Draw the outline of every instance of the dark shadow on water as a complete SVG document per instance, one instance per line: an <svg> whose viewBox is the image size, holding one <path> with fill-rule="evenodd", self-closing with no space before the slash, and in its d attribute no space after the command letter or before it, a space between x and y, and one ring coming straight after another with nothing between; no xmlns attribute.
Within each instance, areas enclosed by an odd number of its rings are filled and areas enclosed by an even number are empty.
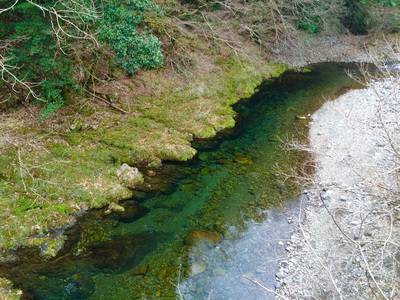
<svg viewBox="0 0 400 300"><path fill-rule="evenodd" d="M160 240L160 235L156 233L152 234L142 234L128 235L115 237L111 240L91 243L79 253L71 251L59 256L55 259L48 261L40 259L39 249L24 249L14 254L24 258L24 263L9 264L13 268L10 270L6 270L7 276L13 279L15 285L24 291L24 299L88 299L95 289L95 285L92 276L102 273L111 274L119 274L131 269L139 264L145 255L153 249ZM0 270L4 275L4 263ZM38 258L31 261L29 258Z"/></svg>

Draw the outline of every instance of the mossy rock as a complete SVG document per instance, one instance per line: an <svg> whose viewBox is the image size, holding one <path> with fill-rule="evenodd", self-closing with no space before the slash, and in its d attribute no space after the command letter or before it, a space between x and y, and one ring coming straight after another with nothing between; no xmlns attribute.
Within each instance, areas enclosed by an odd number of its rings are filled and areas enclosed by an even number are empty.
<svg viewBox="0 0 400 300"><path fill-rule="evenodd" d="M130 167L130 166L124 163L116 170L116 174L118 178L123 185L128 187L130 188L134 188L142 184L143 184L144 180L143 175L140 173L138 169L134 167Z"/></svg>

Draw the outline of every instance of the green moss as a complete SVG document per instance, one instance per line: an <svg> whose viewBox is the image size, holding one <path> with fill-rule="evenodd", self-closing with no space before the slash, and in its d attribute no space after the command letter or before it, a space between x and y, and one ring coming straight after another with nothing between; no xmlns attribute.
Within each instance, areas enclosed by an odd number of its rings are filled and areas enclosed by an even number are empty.
<svg viewBox="0 0 400 300"><path fill-rule="evenodd" d="M71 214L79 210L104 206L119 199L130 197L132 192L120 183L116 175L116 169L123 163L156 167L164 160L188 161L197 153L190 144L193 137L208 138L214 136L218 131L235 126L232 105L242 98L250 97L263 79L281 74L287 67L264 62L260 54L255 52L248 56L236 56L228 46L208 47L203 37L189 34L177 38L176 42L191 51L190 64L186 65L186 75L179 74L171 75L168 69L141 74L137 79L139 86L151 92L137 95L117 104L133 114L123 114L92 102L86 102L83 108L81 99L59 110L59 114L64 113L66 123L55 129L51 126L42 128L36 132L34 128L11 118L6 122L0 123L0 133L12 130L22 136L19 148L11 144L3 146L0 155L0 163L3 167L0 171L0 202L3 208L0 223L1 234L0 247L13 247L24 244L26 237L45 232L51 227L56 227L71 222ZM205 58L211 67L206 70L198 58Z"/></svg>
<svg viewBox="0 0 400 300"><path fill-rule="evenodd" d="M216 132L214 128L209 126L207 127L203 126L196 134L198 138L210 138L214 136L215 136Z"/></svg>
<svg viewBox="0 0 400 300"><path fill-rule="evenodd" d="M26 245L32 247L40 247L41 249L41 256L45 258L48 258L55 257L60 249L62 249L63 246L66 239L66 237L64 236L57 236L56 238L44 237L39 237L28 239Z"/></svg>
<svg viewBox="0 0 400 300"><path fill-rule="evenodd" d="M21 290L17 290L12 288L13 285L12 282L7 279L3 278L0 277L0 299L12 300L16 300L21 298L22 292Z"/></svg>

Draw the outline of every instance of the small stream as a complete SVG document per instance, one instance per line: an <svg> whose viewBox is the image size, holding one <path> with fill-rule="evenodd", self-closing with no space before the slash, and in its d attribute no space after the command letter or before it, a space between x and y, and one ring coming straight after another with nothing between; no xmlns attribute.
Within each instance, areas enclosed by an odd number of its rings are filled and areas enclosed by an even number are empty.
<svg viewBox="0 0 400 300"><path fill-rule="evenodd" d="M103 211L95 211L79 220L77 225L68 231L68 240L56 259L44 262L38 254L40 249L22 249L12 255L8 262L0 264L0 272L14 282L15 286L23 290L25 299L231 299L273 299L273 294L268 289L275 290L275 275L278 270L277 261L285 255L285 244L296 225L296 219L299 209L299 188L294 182L286 181L283 174L293 172L306 159L304 154L282 151L282 141L294 138L306 142L309 117L325 101L358 86L344 71L356 72L357 66L348 64L327 63L309 66L311 72L288 72L272 82L265 82L251 99L243 100L234 107L238 114L237 127L212 140L193 142L199 152L198 156L190 163L165 163L162 169L147 172L147 183L159 188L151 192L137 192L133 198L123 202L127 215L107 214Z"/></svg>

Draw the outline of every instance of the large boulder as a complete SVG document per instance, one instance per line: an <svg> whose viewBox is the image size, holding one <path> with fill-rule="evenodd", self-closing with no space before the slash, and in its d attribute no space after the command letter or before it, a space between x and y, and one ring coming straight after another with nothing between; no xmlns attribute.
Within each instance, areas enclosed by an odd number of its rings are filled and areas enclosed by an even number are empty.
<svg viewBox="0 0 400 300"><path fill-rule="evenodd" d="M124 163L116 170L116 174L121 183L125 186L129 188L134 188L138 186L139 185L143 184L144 180L143 176L139 171L138 169L134 167L130 167L130 166Z"/></svg>

